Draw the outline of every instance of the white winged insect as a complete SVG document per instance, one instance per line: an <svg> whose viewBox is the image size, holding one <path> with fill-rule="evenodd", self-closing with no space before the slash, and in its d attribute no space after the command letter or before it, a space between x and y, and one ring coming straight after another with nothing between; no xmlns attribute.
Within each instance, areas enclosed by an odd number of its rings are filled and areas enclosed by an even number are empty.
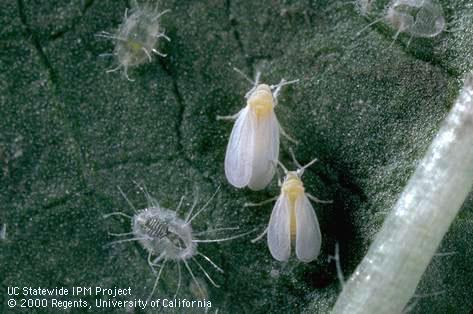
<svg viewBox="0 0 473 314"><path fill-rule="evenodd" d="M313 208L309 200L310 199L318 203L330 203L333 201L322 201L308 193L306 193L301 179L305 170L317 160L315 159L302 167L294 158L295 163L299 168L295 171L289 171L279 162L285 173L285 178L281 186L281 192L279 196L260 203L247 203L246 206L258 206L276 200L276 203L273 209L268 226L262 234L251 242L255 242L261 239L267 232L267 241L269 249L273 257L279 261L287 261L291 254L291 246L295 242L295 250L297 258L304 262L310 262L315 259L319 255L321 246L321 234L318 221Z"/></svg>
<svg viewBox="0 0 473 314"><path fill-rule="evenodd" d="M200 286L190 266L192 260L213 286L219 287L195 257L199 256L211 265L218 271L222 273L225 272L218 266L207 256L197 250L198 243L222 242L239 238L254 232L254 230L228 237L213 239L204 239L199 237L209 233L211 234L227 230L236 230L240 227L217 228L195 233L192 228L191 223L196 217L206 209L217 193L219 189L212 196L194 215L193 213L197 203L197 197L184 220L177 215L183 203L184 197L182 197L176 211L171 210L161 207L156 199L149 194L146 189L137 184L140 189L144 192L148 203L148 207L141 210L136 210L135 206L130 202L119 187L119 191L134 211L133 217L122 212L115 212L105 215L104 218L115 215L124 216L131 220L132 232L118 234L114 233L110 233L110 235L117 236L133 236L130 238L111 242L110 244L138 241L148 252L148 263L156 277L154 285L148 299L150 300L156 289L160 278L167 262L173 262L177 264L178 274L178 280L177 287L173 300L176 296L181 286L181 262L182 262L192 278L196 286L200 290L201 295L205 295L205 288ZM155 270L159 267L159 271Z"/></svg>
<svg viewBox="0 0 473 314"><path fill-rule="evenodd" d="M247 80L253 84L252 89L244 96L247 100L247 105L236 114L231 116L218 116L217 119L221 119L236 120L228 144L225 159L225 173L229 183L238 188L247 186L253 190L260 190L264 188L269 184L275 173L275 167L274 160L278 160L279 150L279 132L294 142L284 131L280 126L274 111L277 104L277 98L283 86L298 82L298 80L288 81L282 79L279 84L275 85L259 84L260 72L257 72L254 82L243 74L240 70L234 68L234 70L243 75Z"/></svg>

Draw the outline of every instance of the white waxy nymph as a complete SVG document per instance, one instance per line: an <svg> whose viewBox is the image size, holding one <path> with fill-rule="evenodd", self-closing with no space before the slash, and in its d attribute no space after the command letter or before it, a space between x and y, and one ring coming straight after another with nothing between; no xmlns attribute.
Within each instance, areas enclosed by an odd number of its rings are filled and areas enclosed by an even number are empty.
<svg viewBox="0 0 473 314"><path fill-rule="evenodd" d="M313 160L305 166L301 166L297 163L300 168L296 171L288 171L281 163L286 175L281 187L281 192L278 197L259 203L250 203L245 206L257 206L277 199L276 203L273 209L267 229L257 238L254 241L260 240L267 232L267 243L272 256L279 261L287 261L291 254L291 246L295 243L295 250L297 258L301 261L306 262L310 262L318 257L320 252L321 244L321 234L318 221L313 208L309 200L309 198L318 203L331 203L331 201L323 201L305 192L304 186L301 178L306 168L313 164L317 160Z"/></svg>
<svg viewBox="0 0 473 314"><path fill-rule="evenodd" d="M131 220L132 228L131 232L118 234L109 233L114 236L131 236L133 237L112 242L111 244L136 241L144 248L148 251L148 263L153 272L156 276L155 283L148 299L150 300L158 285L159 280L167 262L173 262L177 264L178 272L178 281L174 299L178 293L181 285L181 263L183 264L194 281L196 286L200 291L201 295L205 295L205 291L199 284L191 268L191 260L197 266L213 286L219 287L210 276L197 259L197 255L201 257L218 271L223 273L223 270L219 267L208 257L198 250L198 243L204 243L221 242L236 239L245 236L253 231L222 238L205 239L200 237L207 234L215 234L220 231L240 229L238 227L222 228L217 228L199 232L195 232L192 227L191 222L201 213L206 209L219 190L209 199L203 207L193 214L197 204L197 198L196 198L185 219L179 217L178 212L182 205L183 197L175 211L162 207L143 187L139 186L145 194L148 204L146 208L141 210L137 210L120 189L120 192L135 212L133 216L120 212L115 212L105 215L105 217L116 215L124 216ZM160 271L155 271L157 266Z"/></svg>
<svg viewBox="0 0 473 314"><path fill-rule="evenodd" d="M153 9L149 3L140 7L136 1L132 1L132 8L125 11L124 19L115 34L104 32L99 33L97 36L115 40L115 48L113 53L102 54L101 56L111 56L116 58L118 64L116 68L106 71L113 72L122 69L126 78L131 81L134 81L128 77L128 69L152 61L152 55L154 54L165 57L166 55L157 50L158 39L163 38L169 41L171 40L164 34L160 25L160 17L171 10L166 10L162 12L158 12L157 4Z"/></svg>
<svg viewBox="0 0 473 314"><path fill-rule="evenodd" d="M282 79L279 84L271 86L264 84L259 84L259 79L260 73L258 72L256 76L255 82L245 76L245 78L253 84L253 88L246 94L247 104L243 109L233 116L218 116L217 119L228 119L232 120L236 119L228 144L225 159L225 172L228 182L238 188L242 188L246 186L253 190L260 190L264 188L269 184L275 173L275 163L278 159L279 151L279 138L280 132L289 138L280 126L274 111L274 109L277 104L277 98L282 86L296 82L299 80L289 81ZM238 72L243 75L239 70L235 69Z"/></svg>
<svg viewBox="0 0 473 314"><path fill-rule="evenodd" d="M370 24L357 33L359 34L369 27L381 21L385 21L390 26L397 30L393 38L393 43L402 32L411 35L410 41L413 37L432 38L443 32L446 28L446 22L441 5L435 0L393 0L387 7L383 16Z"/></svg>

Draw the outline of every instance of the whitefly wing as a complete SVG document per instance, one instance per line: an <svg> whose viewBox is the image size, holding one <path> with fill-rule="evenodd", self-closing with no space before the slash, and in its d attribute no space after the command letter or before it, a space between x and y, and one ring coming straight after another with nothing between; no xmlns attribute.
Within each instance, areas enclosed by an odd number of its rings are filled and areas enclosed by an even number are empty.
<svg viewBox="0 0 473 314"><path fill-rule="evenodd" d="M296 255L298 259L304 262L309 262L315 259L319 255L321 246L321 234L318 221L313 208L309 200L305 194L301 193L295 202L296 230Z"/></svg>
<svg viewBox="0 0 473 314"><path fill-rule="evenodd" d="M252 167L252 172L248 187L253 190L260 190L266 187L272 179L275 173L275 164L278 159L279 151L279 123L273 110L271 113L266 116L262 117L257 121L254 136L254 149Z"/></svg>
<svg viewBox="0 0 473 314"><path fill-rule="evenodd" d="M228 182L239 189L249 184L252 172L252 161L254 152L253 150L254 146L255 118L251 113L247 105L245 108L241 110L232 130L227 148L225 159L225 172Z"/></svg>
<svg viewBox="0 0 473 314"><path fill-rule="evenodd" d="M269 250L274 258L279 261L288 261L291 251L290 219L290 203L287 196L283 193L278 199L273 209L270 219L268 229L267 237Z"/></svg>

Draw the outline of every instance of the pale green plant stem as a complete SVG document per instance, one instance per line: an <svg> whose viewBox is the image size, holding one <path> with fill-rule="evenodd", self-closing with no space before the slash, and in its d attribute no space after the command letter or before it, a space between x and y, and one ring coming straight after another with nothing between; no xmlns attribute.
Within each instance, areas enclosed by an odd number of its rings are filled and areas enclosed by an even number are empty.
<svg viewBox="0 0 473 314"><path fill-rule="evenodd" d="M374 313L401 313L412 296L420 279L449 227L462 205L473 185L473 75L469 74L455 104L429 148L376 237L364 258L345 285L331 313L367 314Z"/></svg>

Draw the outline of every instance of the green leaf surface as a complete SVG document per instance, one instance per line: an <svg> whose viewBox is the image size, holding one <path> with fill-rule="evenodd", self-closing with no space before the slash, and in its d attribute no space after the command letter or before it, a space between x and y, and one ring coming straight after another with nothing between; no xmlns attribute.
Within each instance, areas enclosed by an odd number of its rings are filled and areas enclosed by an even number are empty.
<svg viewBox="0 0 473 314"><path fill-rule="evenodd" d="M314 204L323 234L322 252L317 260L305 265L294 258L284 264L272 259L265 242L250 243L251 236L229 242L200 244L198 249L226 271L222 275L204 261L200 262L221 288L206 284L212 310L221 313L329 313L341 289L333 261L328 260L339 243L341 265L346 278L356 268L459 93L462 75L472 69L473 9L469 1L441 1L450 30L432 39L410 38L404 33L393 43L394 30L380 22L357 36L358 32L382 14L386 1L378 1L369 16L361 16L350 1L251 1L247 0L161 1L160 10L171 9L161 22L172 42L160 41L159 50L169 55L129 71L132 83L119 72L105 73L116 66L115 60L98 56L113 50L113 42L94 36L102 31L115 32L130 4L125 1L51 1L5 0L0 5L0 220L7 225L7 238L0 241L0 311L15 312L7 306L9 286L56 287L91 286L132 288L133 298L147 299L155 278L147 263L147 252L136 242L108 245L117 238L108 234L130 232L130 222L125 218L103 218L104 214L116 211L132 214L132 210L116 187L120 187L137 208L146 208L146 199L133 181L145 184L150 193L166 208L175 209L184 194L184 210L188 210L196 196L202 206L220 185L222 190L192 225L197 232L215 227L240 226L239 232L266 227L273 206L243 207L244 203L262 201L279 194L276 180L261 193L231 187L225 179L223 161L232 123L217 120L215 116L235 114L245 105L244 95L252 86L231 68L235 66L251 76L261 69L263 81L276 85L281 79L300 79L299 83L283 88L276 111L284 130L299 141L298 146L282 138L281 162L293 169L288 147L292 147L302 165L315 157L320 160L303 175L306 190L322 199L333 199L330 205ZM441 245L438 256L433 259L411 303L411 313L468 313L472 309L473 269L473 195L469 196ZM178 275L176 264L168 263L154 298L171 298L175 293ZM179 298L196 299L195 288L188 273L181 267L183 278ZM204 282L205 276L194 263L192 272ZM107 312L124 312L123 308L103 310ZM86 296L82 298L92 303L96 296ZM179 307L175 312L190 312Z"/></svg>

